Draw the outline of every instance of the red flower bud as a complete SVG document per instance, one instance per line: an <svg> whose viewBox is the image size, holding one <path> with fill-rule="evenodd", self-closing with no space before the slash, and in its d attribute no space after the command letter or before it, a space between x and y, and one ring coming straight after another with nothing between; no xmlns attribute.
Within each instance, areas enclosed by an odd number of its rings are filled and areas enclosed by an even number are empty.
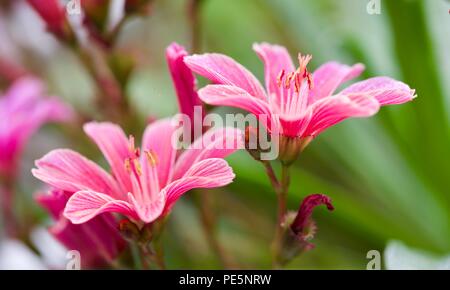
<svg viewBox="0 0 450 290"><path fill-rule="evenodd" d="M58 0L28 0L28 2L32 7L46 23L49 31L56 34L56 35L60 36L64 33L64 29L66 18L65 11L64 7L60 4Z"/></svg>
<svg viewBox="0 0 450 290"><path fill-rule="evenodd" d="M311 225L311 216L314 208L318 205L325 204L330 211L334 210L334 208L329 197L323 194L313 194L306 197L302 202L296 217L291 225L291 229L296 235L300 234L304 234L308 231L308 226Z"/></svg>

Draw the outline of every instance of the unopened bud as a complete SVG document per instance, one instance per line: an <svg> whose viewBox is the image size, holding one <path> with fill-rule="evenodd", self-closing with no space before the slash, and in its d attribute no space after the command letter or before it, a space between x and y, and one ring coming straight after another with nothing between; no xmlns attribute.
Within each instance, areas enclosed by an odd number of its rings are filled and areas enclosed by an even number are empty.
<svg viewBox="0 0 450 290"><path fill-rule="evenodd" d="M314 249L314 244L309 242L314 238L317 228L315 223L311 218L313 209L319 205L324 204L327 206L328 210L333 210L334 208L331 203L331 199L327 196L322 194L313 194L306 197L302 202L298 211L299 212L290 212L285 215L283 224L282 225L283 230L282 237L282 248L278 260L283 264L288 262L300 254L308 251Z"/></svg>
<svg viewBox="0 0 450 290"><path fill-rule="evenodd" d="M74 38L74 34L69 25L66 16L65 8L61 5L58 0L28 0L28 2L31 6L39 15L46 25L48 30L49 31L59 38L69 42L73 42Z"/></svg>

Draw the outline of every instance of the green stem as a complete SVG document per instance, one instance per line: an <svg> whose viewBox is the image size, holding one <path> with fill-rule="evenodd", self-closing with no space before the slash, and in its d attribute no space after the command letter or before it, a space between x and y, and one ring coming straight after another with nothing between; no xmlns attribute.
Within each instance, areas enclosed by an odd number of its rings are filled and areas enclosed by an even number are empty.
<svg viewBox="0 0 450 290"><path fill-rule="evenodd" d="M232 258L228 255L226 251L222 246L217 237L217 225L215 216L212 210L212 204L211 199L209 194L204 192L197 192L198 200L198 206L201 218L201 220L207 241L210 247L215 253L223 266L227 269L235 269L236 266Z"/></svg>
<svg viewBox="0 0 450 290"><path fill-rule="evenodd" d="M289 171L289 167L285 165L282 165L281 177L281 181L278 180L274 171L270 163L268 162L263 162L266 169L266 172L276 193L277 197L278 210L277 217L277 223L275 227L275 231L274 238L272 244L272 268L280 268L281 266L280 257L282 248L283 226L284 220L286 213L286 204L287 196L290 180Z"/></svg>
<svg viewBox="0 0 450 290"><path fill-rule="evenodd" d="M142 256L140 252L140 250L136 243L132 242L129 243L130 247L131 253L133 260L134 268L138 270L139 269L144 269L143 266Z"/></svg>
<svg viewBox="0 0 450 290"><path fill-rule="evenodd" d="M162 244L160 240L160 238L158 238L158 239L154 241L154 247L153 260L160 270L165 270L166 268L165 262L164 259L164 253Z"/></svg>
<svg viewBox="0 0 450 290"><path fill-rule="evenodd" d="M153 259L152 259L154 255L150 250L147 244L143 243L139 243L138 245L139 249L139 254L142 268L140 269L146 270L150 269L150 265Z"/></svg>
<svg viewBox="0 0 450 290"><path fill-rule="evenodd" d="M279 202L279 220L282 222L286 213L286 203L288 191L290 183L290 176L289 167L285 165L282 165L281 180L281 188L280 193L278 198Z"/></svg>
<svg viewBox="0 0 450 290"><path fill-rule="evenodd" d="M189 13L191 25L191 38L192 42L191 44L193 53L198 53L200 52L201 40L201 16L200 18L201 7L203 0L190 0L189 5Z"/></svg>

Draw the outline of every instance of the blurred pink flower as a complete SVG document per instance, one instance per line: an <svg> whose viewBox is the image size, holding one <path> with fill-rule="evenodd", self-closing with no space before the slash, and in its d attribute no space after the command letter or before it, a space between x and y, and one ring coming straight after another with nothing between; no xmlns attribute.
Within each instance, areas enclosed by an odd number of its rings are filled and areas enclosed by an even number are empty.
<svg viewBox="0 0 450 290"><path fill-rule="evenodd" d="M0 125L0 175L11 180L17 175L17 164L24 146L32 134L40 128L44 123L54 121L66 121L73 117L73 113L71 109L54 97L48 98L44 98L44 86L40 81L34 78L27 77L18 80L8 89L4 95L0 97L0 114L1 118Z"/></svg>
<svg viewBox="0 0 450 290"><path fill-rule="evenodd" d="M126 244L118 229L118 224L113 216L109 213L101 214L83 225L77 225L73 224L63 216L63 211L72 193L57 190L53 190L46 194L37 194L36 201L51 214L56 223L48 229L51 235L69 250L76 250L80 252L82 267L88 269L104 265L109 262L113 261L120 253L124 249Z"/></svg>
<svg viewBox="0 0 450 290"><path fill-rule="evenodd" d="M63 149L52 151L36 162L37 169L32 170L35 177L59 189L76 193L69 200L63 214L75 224L87 222L101 213L114 212L122 214L137 222L150 223L158 218L167 214L181 195L193 188L210 188L223 186L232 182L234 175L231 169L223 158L235 151L242 142L242 132L236 129L224 128L209 131L177 157L177 150L172 143L172 138L179 128L173 125L173 119L163 119L148 125L145 131L142 142L142 151L135 147L132 135L128 140L120 127L110 123L89 123L84 126L85 131L99 147L111 167L112 176L97 165L74 151ZM231 143L238 144L232 148L225 147Z"/></svg>
<svg viewBox="0 0 450 290"><path fill-rule="evenodd" d="M360 75L364 68L362 64L351 66L344 65L336 62L328 62L321 66L311 75L307 69L311 56L298 56L299 66L296 70L286 49L281 46L263 43L254 44L253 48L264 63L266 91L255 76L245 68L230 57L215 53L189 56L184 58L186 64L195 72L209 79L214 83L199 90L200 99L209 104L232 106L246 110L256 115L266 115L268 119L266 125L269 129L289 138L313 138L329 127L350 117L369 117L378 112L380 106L405 103L415 98L414 93L407 84L385 77L375 77L352 85L335 95L332 95L340 85Z"/></svg>
<svg viewBox="0 0 450 290"><path fill-rule="evenodd" d="M202 103L198 96L196 88L196 80L191 70L186 65L183 60L188 54L184 48L176 43L173 43L166 48L166 58L178 100L179 109L180 113L187 115L190 118L192 127L191 130L191 136L194 137L193 122L196 120L202 121L203 117L203 111L194 111L194 107L202 108ZM194 116L198 112L200 116Z"/></svg>

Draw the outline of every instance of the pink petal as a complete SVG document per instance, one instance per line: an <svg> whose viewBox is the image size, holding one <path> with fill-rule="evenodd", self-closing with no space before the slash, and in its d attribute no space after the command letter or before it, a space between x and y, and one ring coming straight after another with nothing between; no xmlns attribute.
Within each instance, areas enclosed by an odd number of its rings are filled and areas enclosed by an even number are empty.
<svg viewBox="0 0 450 290"><path fill-rule="evenodd" d="M266 96L263 88L255 76L244 67L231 58L225 55L212 53L210 54L206 54L189 56L184 58L185 62L190 69L196 73L208 79L217 84L236 86L245 91L252 96L265 100Z"/></svg>
<svg viewBox="0 0 450 290"><path fill-rule="evenodd" d="M375 77L354 84L342 91L341 94L348 94L352 93L363 94L373 97L377 99L381 106L388 105L397 104L401 104L412 100L415 96L415 92L409 86L402 82L392 79L388 77Z"/></svg>
<svg viewBox="0 0 450 290"><path fill-rule="evenodd" d="M0 173L12 176L17 173L17 164L24 147L33 133L37 131L41 126L50 121L66 121L73 117L73 112L70 107L66 106L56 98L44 98L44 87L41 81L37 79L29 77L24 77L14 82L3 97L0 97L0 114L1 118L8 121L0 122Z"/></svg>
<svg viewBox="0 0 450 290"><path fill-rule="evenodd" d="M122 214L136 220L139 219L132 205L125 201L115 199L108 195L102 193L91 191L78 191L69 200L64 211L64 216L70 220L73 224L81 224L90 220L100 214L108 212L113 212Z"/></svg>
<svg viewBox="0 0 450 290"><path fill-rule="evenodd" d="M45 122L63 122L70 121L74 119L75 114L72 108L66 104L62 102L56 97L43 98L39 103L34 106L33 115L28 118L32 119L41 121L35 121L39 124L43 124Z"/></svg>
<svg viewBox="0 0 450 290"><path fill-rule="evenodd" d="M193 164L205 159L212 158L224 158L236 151L238 149L244 148L244 138L243 133L240 129L230 128L218 128L216 129L208 130L202 137L198 139L187 149L180 156L175 164L174 179L178 179L187 173L188 170Z"/></svg>
<svg viewBox="0 0 450 290"><path fill-rule="evenodd" d="M55 220L59 219L60 215L64 209L67 202L70 196L70 193L60 190L53 190L48 193L39 194L35 196L35 201L39 204L49 212Z"/></svg>
<svg viewBox="0 0 450 290"><path fill-rule="evenodd" d="M5 94L4 98L0 98L0 105L3 106L8 107L10 111L20 111L24 110L29 109L31 104L33 104L41 98L44 95L45 87L41 81L36 78L28 77L24 77L19 79L12 84Z"/></svg>
<svg viewBox="0 0 450 290"><path fill-rule="evenodd" d="M331 96L338 87L345 82L357 77L361 74L365 67L361 64L356 64L351 67L337 62L328 62L319 67L313 74L313 79L314 83L313 88L309 93L309 103L311 104L320 99L326 97Z"/></svg>
<svg viewBox="0 0 450 290"><path fill-rule="evenodd" d="M125 246L125 242L119 233L115 219L111 214L103 214L81 225L75 225L61 215L71 195L71 193L53 189L50 193L36 195L36 201L48 211L51 213L53 218L56 222L53 226L49 228L49 232L68 249L72 249L80 251L82 258L83 268L91 268L104 265L106 261L112 261Z"/></svg>
<svg viewBox="0 0 450 290"><path fill-rule="evenodd" d="M78 250L82 257L81 261L83 269L90 269L104 266L115 259L124 248L126 244L118 231L116 225L111 225L105 218L103 214L88 222L80 225L72 224L68 219L64 218L59 219L55 224L48 229L51 235L68 249L73 250ZM107 217L113 217L109 215Z"/></svg>
<svg viewBox="0 0 450 290"><path fill-rule="evenodd" d="M181 46L176 43L172 43L166 50L166 58L168 63L169 69L177 95L180 112L187 115L192 120L194 120L194 106L201 106L201 102L196 91L196 81L192 72L183 61L183 58L188 55L187 51Z"/></svg>
<svg viewBox="0 0 450 290"><path fill-rule="evenodd" d="M303 134L305 136L316 136L324 130L329 127L336 124L341 121L350 117L368 117L377 113L380 106L377 100L365 94L350 94L346 95L340 94L340 95L323 98L312 105L309 109L312 113L312 117L306 130Z"/></svg>
<svg viewBox="0 0 450 290"><path fill-rule="evenodd" d="M221 106L229 106L243 109L257 116L266 117L261 120L270 131L272 125L276 123L276 119L267 103L250 95L244 90L234 86L222 85L209 85L199 90L199 97L207 104Z"/></svg>
<svg viewBox="0 0 450 290"><path fill-rule="evenodd" d="M57 100L48 98L29 104L32 106L21 111L15 111L10 108L4 108L0 103L0 116L9 121L5 122L0 122L0 153L0 172L5 172L9 175L15 174L17 170L17 163L20 158L22 151L29 139L41 126L50 121L64 121L72 116L72 111Z"/></svg>
<svg viewBox="0 0 450 290"><path fill-rule="evenodd" d="M106 122L101 123L93 122L85 124L83 128L85 132L96 144L104 155L110 166L115 178L118 182L121 188L121 192L125 193L131 191L131 187L130 178L125 166L125 161L130 155L128 139L122 129L117 125Z"/></svg>
<svg viewBox="0 0 450 290"><path fill-rule="evenodd" d="M311 120L312 116L312 112L311 110L307 110L304 114L297 118L292 118L280 117L280 121L279 119L281 130L281 134L285 136L293 137L297 137L302 135L305 131L307 128Z"/></svg>
<svg viewBox="0 0 450 290"><path fill-rule="evenodd" d="M164 187L166 183L170 180L172 172L172 168L175 161L176 153L176 148L172 144L172 137L177 129L171 118L166 118L155 122L148 125L144 133L142 143L142 151L151 150L156 155L157 161L156 165L160 188ZM143 159L143 168L144 172L148 172L150 163ZM144 154L142 158L145 158Z"/></svg>
<svg viewBox="0 0 450 290"><path fill-rule="evenodd" d="M150 223L160 217L165 207L166 201L166 197L165 192L160 192L154 199L147 203L138 202L131 193L129 195L129 199L131 203L134 207L140 220L146 223Z"/></svg>
<svg viewBox="0 0 450 290"><path fill-rule="evenodd" d="M209 158L201 161L191 166L191 167L182 178L174 181L166 186L163 190L167 200L166 203L165 213L169 212L174 204L182 194L194 188L212 188L224 186L232 182L235 176L231 168L225 160L217 158Z"/></svg>
<svg viewBox="0 0 450 290"><path fill-rule="evenodd" d="M46 98L45 95L45 87L43 83L36 78L30 77L24 77L14 82L10 87L3 98L0 98L0 111L5 114L11 114L11 120L17 121L19 119L24 121L28 121L29 124L35 124L34 127L38 127L43 123L49 121L64 121L72 119L74 114L71 108L63 103L56 97ZM25 115L25 119L21 117Z"/></svg>
<svg viewBox="0 0 450 290"><path fill-rule="evenodd" d="M105 193L116 197L121 194L116 184L109 174L93 162L74 151L66 149L58 149L50 152L40 159L35 162L37 169L33 169L32 172L35 177L59 189L71 192L75 192L81 190L90 190Z"/></svg>
<svg viewBox="0 0 450 290"><path fill-rule="evenodd" d="M280 73L283 69L287 73L295 71L295 68L292 62L292 60L286 48L278 45L271 45L267 43L263 43L259 44L254 44L253 48L258 55L260 59L264 62L265 70L265 78L266 88L268 92L270 98L277 97L275 98L279 99L284 95L288 95L282 93L281 90L288 91L282 87L280 88L277 84L277 80ZM281 102L278 99L278 105L280 106Z"/></svg>

